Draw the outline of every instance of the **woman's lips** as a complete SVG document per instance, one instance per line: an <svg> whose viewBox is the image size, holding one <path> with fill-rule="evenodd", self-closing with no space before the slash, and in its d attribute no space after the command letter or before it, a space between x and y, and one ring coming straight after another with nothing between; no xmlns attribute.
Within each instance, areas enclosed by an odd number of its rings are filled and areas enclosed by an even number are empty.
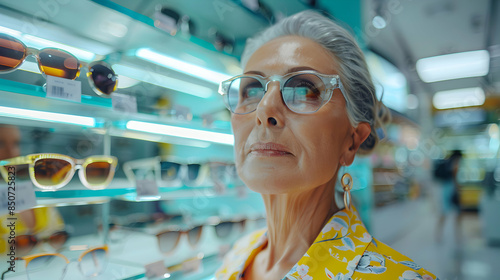
<svg viewBox="0 0 500 280"><path fill-rule="evenodd" d="M276 143L270 142L264 143L260 142L258 143L252 144L250 148L250 153L254 155L263 156L282 156L293 155L286 146Z"/></svg>

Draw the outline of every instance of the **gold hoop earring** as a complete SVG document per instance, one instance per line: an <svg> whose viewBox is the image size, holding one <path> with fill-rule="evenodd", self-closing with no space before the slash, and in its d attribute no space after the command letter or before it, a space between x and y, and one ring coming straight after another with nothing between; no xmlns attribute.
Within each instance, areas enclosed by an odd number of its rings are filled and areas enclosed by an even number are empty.
<svg viewBox="0 0 500 280"><path fill-rule="evenodd" d="M352 188L352 184L353 182L352 177L349 173L345 173L341 178L341 181L342 187L344 191L344 198L343 196L345 208L351 211L351 196L350 191ZM347 178L347 183L345 182L346 180Z"/></svg>

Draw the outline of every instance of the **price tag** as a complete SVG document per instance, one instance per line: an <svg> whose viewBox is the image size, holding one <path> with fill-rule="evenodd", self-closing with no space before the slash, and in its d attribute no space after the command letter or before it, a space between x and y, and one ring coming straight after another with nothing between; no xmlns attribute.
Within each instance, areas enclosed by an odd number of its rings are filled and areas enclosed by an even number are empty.
<svg viewBox="0 0 500 280"><path fill-rule="evenodd" d="M156 181L152 180L145 179L143 180L136 180L136 192L138 197L150 197L159 196L159 190Z"/></svg>
<svg viewBox="0 0 500 280"><path fill-rule="evenodd" d="M47 75L46 84L46 97L58 99L69 100L81 103L81 82L79 81L66 79Z"/></svg>
<svg viewBox="0 0 500 280"><path fill-rule="evenodd" d="M29 181L14 181L10 186L2 180L0 183L0 216L8 213L12 213L11 210L14 212L19 212L23 210L31 209L37 205L35 192L33 184Z"/></svg>
<svg viewBox="0 0 500 280"><path fill-rule="evenodd" d="M164 279L164 275L168 273L168 271L164 264L162 260L156 262L148 264L145 265L146 274L146 278L149 279L158 279L156 278Z"/></svg>
<svg viewBox="0 0 500 280"><path fill-rule="evenodd" d="M112 106L114 110L123 112L128 113L137 113L137 103L136 98L137 97L124 94L122 94L114 92L111 96L112 96Z"/></svg>
<svg viewBox="0 0 500 280"><path fill-rule="evenodd" d="M201 259L197 258L195 258L186 261L182 263L182 271L185 273L193 273L200 272L201 270Z"/></svg>

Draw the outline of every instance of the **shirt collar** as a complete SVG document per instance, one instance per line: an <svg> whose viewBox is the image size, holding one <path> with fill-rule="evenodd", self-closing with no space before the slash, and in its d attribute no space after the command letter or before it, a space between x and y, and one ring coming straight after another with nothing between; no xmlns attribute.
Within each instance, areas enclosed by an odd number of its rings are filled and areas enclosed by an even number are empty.
<svg viewBox="0 0 500 280"><path fill-rule="evenodd" d="M323 275L330 279L335 279L340 275L342 279L352 276L355 269L365 250L372 240L372 236L368 233L361 220L358 213L352 205L352 210L343 209L335 213L329 220L317 237L311 246L293 268L289 271L284 279L304 280L311 279L312 276ZM257 233L259 235L253 235L253 242L247 243L248 247L239 249L232 261L238 261L240 265L225 267L226 273L229 277L224 279L234 280L240 278L243 272L253 260L258 253L264 248L267 241L267 232L262 230Z"/></svg>

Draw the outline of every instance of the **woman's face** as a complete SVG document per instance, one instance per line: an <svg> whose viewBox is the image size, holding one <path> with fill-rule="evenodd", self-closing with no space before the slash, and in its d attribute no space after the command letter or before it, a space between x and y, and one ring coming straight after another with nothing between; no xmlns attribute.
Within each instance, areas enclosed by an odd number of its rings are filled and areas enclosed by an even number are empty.
<svg viewBox="0 0 500 280"><path fill-rule="evenodd" d="M336 88L330 101L313 114L298 114L287 108L282 99L278 82L271 82L266 93L254 112L244 115L232 114L232 126L235 137L235 157L240 177L251 189L259 193L272 194L289 193L314 188L331 181L340 163L351 163L353 158L345 158L351 149L354 129L348 120L345 101L340 91ZM275 75L281 75L302 70L313 70L325 74L338 74L338 65L335 59L319 44L307 38L296 36L283 36L275 39L265 44L252 55L244 69L245 73L258 74L268 77Z"/></svg>

